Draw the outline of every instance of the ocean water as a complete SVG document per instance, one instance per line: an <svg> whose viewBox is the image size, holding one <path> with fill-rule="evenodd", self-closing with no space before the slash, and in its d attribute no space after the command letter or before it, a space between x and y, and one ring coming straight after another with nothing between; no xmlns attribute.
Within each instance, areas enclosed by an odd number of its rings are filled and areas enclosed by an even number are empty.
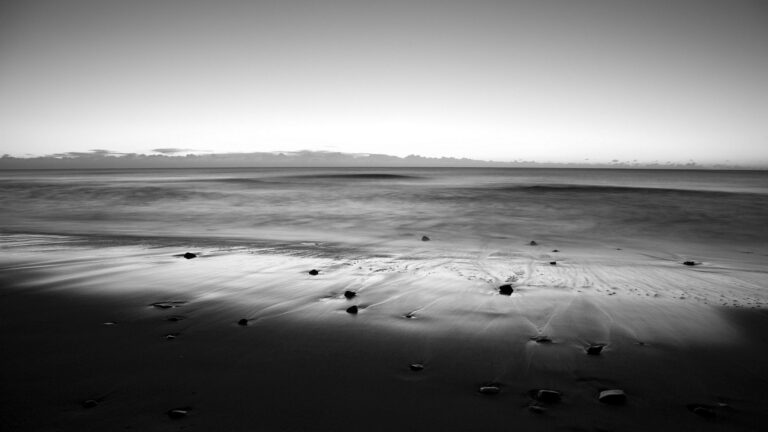
<svg viewBox="0 0 768 432"><path fill-rule="evenodd" d="M0 233L73 235L81 238L150 242L199 242L238 243L279 242L305 244L324 242L372 249L405 248L425 235L435 242L452 247L479 247L491 243L538 241L620 245L636 242L647 244L701 244L744 248L768 246L768 171L686 171L554 169L414 169L371 168L271 169L204 169L67 171L45 170L0 172Z"/></svg>

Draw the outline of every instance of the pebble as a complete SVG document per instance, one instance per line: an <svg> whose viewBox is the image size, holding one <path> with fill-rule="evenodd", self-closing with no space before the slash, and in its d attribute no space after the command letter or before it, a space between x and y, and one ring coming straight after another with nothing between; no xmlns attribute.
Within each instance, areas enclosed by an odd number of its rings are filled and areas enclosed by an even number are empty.
<svg viewBox="0 0 768 432"><path fill-rule="evenodd" d="M587 347L586 351L588 355L600 355L604 347L604 345L600 344L595 344L588 347Z"/></svg>
<svg viewBox="0 0 768 432"><path fill-rule="evenodd" d="M409 366L412 371L420 371L424 369L424 365L420 363L414 363Z"/></svg>
<svg viewBox="0 0 768 432"><path fill-rule="evenodd" d="M697 265L697 263L693 261L684 261L683 264L687 266L693 266Z"/></svg>
<svg viewBox="0 0 768 432"><path fill-rule="evenodd" d="M308 272L309 274L314 276L319 274L319 271L315 269L313 269Z"/></svg>
<svg viewBox="0 0 768 432"><path fill-rule="evenodd" d="M557 265L557 262L556 261L552 261L548 263L551 265Z"/></svg>
<svg viewBox="0 0 768 432"><path fill-rule="evenodd" d="M546 336L541 335L539 336L532 337L530 338L533 342L534 341L537 343L552 343L552 339Z"/></svg>
<svg viewBox="0 0 768 432"><path fill-rule="evenodd" d="M238 325L243 326L248 326L248 319L243 318L238 321Z"/></svg>
<svg viewBox="0 0 768 432"><path fill-rule="evenodd" d="M427 236L422 236L421 241L430 241L430 238Z"/></svg>
<svg viewBox="0 0 768 432"><path fill-rule="evenodd" d="M482 394L489 395L495 395L499 393L500 393L501 388L497 385L484 385L486 386L481 386L478 391Z"/></svg>
<svg viewBox="0 0 768 432"><path fill-rule="evenodd" d="M83 401L82 404L81 404L83 408L93 408L99 405L99 401L93 399L90 399Z"/></svg>
<svg viewBox="0 0 768 432"><path fill-rule="evenodd" d="M179 419L183 418L187 416L189 412L187 409L172 409L166 412L166 414L172 419Z"/></svg>
<svg viewBox="0 0 768 432"><path fill-rule="evenodd" d="M556 403L560 401L562 394L558 391L554 390L542 389L536 392L536 400L540 402L547 403Z"/></svg>
<svg viewBox="0 0 768 432"><path fill-rule="evenodd" d="M545 408L539 405L530 405L529 407L528 405L529 412L530 411L537 414L544 414L546 410L545 409Z"/></svg>
<svg viewBox="0 0 768 432"><path fill-rule="evenodd" d="M344 292L344 297L348 299L352 299L353 298L357 295L356 292L349 290L348 290Z"/></svg>
<svg viewBox="0 0 768 432"><path fill-rule="evenodd" d="M346 309L346 312L350 314L357 314L358 312L358 306L354 305Z"/></svg>
<svg viewBox="0 0 768 432"><path fill-rule="evenodd" d="M623 390L617 389L612 389L600 392L598 398L600 402L613 405L620 405L626 403L626 395Z"/></svg>
<svg viewBox="0 0 768 432"><path fill-rule="evenodd" d="M189 259L196 258L197 256L196 254L188 252L186 252L183 256L184 258Z"/></svg>
<svg viewBox="0 0 768 432"><path fill-rule="evenodd" d="M535 241L532 241L528 244L531 246L535 246L539 244Z"/></svg>
<svg viewBox="0 0 768 432"><path fill-rule="evenodd" d="M499 286L499 292L501 295L505 295L509 296L513 293L513 289L512 285L508 284L503 285Z"/></svg>

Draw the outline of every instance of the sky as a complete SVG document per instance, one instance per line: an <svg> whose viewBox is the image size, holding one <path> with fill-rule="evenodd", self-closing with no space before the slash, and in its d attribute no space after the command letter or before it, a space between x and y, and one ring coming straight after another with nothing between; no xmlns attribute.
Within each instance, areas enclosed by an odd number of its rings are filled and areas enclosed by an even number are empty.
<svg viewBox="0 0 768 432"><path fill-rule="evenodd" d="M309 150L456 157L501 161L528 160L551 162L658 161L768 165L768 2L761 0L566 0L504 1L402 0L212 1L188 0L0 0L0 152L20 157L104 149L117 152L146 153L158 148L176 148L191 152L244 152Z"/></svg>

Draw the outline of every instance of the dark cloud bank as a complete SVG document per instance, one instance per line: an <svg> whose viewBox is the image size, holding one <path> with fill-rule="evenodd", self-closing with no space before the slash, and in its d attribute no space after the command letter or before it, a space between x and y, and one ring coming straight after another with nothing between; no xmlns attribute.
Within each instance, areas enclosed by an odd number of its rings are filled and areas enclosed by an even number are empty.
<svg viewBox="0 0 768 432"><path fill-rule="evenodd" d="M609 163L545 163L533 161L516 161L508 162L486 161L463 158L435 158L413 155L402 157L380 154L358 154L318 151L231 153L207 154L182 154L190 149L168 148L153 149L156 154L123 153L100 149L84 152L69 152L36 157L22 158L5 155L0 158L0 169L107 169L162 168L228 168L251 167L551 167L574 168L635 168L658 169L765 169L765 167L726 165L701 165L692 161L684 164L668 162L645 164L615 160Z"/></svg>

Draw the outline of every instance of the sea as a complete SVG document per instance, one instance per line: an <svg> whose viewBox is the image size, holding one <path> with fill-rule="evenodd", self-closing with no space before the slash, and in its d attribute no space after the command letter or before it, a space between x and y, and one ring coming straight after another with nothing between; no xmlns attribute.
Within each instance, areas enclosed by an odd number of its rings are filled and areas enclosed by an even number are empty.
<svg viewBox="0 0 768 432"><path fill-rule="evenodd" d="M768 244L768 171L748 171L603 169L489 168L246 168L238 169L22 170L0 172L0 235L6 239L21 236L62 236L96 242L174 243L235 245L262 244L305 245L332 244L375 253L429 240L450 248L481 247L485 244L521 244L532 241L560 244L599 244L619 247L629 244L699 245L746 249L765 249Z"/></svg>

